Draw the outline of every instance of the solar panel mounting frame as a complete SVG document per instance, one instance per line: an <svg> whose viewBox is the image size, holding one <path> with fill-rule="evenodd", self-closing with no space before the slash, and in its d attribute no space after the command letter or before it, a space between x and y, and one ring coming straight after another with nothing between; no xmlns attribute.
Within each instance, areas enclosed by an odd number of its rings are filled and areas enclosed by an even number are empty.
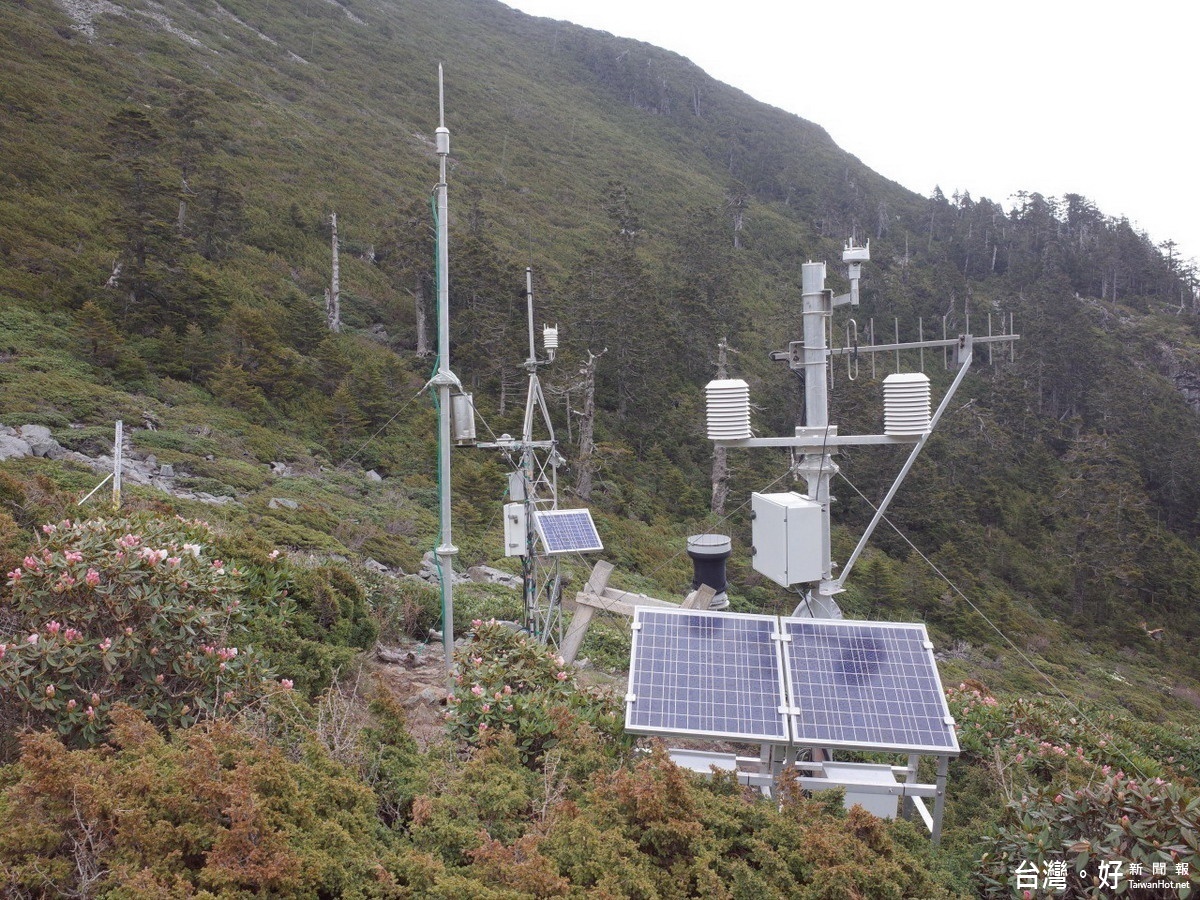
<svg viewBox="0 0 1200 900"><path fill-rule="evenodd" d="M924 624L766 616L724 612L652 608L635 609L628 692L626 698L626 731L643 734L737 740L792 746L944 756L957 756L960 751L928 635ZM679 724L680 716L664 715L653 723L636 705L639 699L646 699L647 686L640 670L654 659L644 646L648 638L647 623L664 616L690 617L695 621L748 621L771 623L771 639L778 677L768 704L777 706L786 726L776 732L748 729L692 728ZM886 673L888 683L876 688L901 694L890 701L898 705L912 700L911 694L925 703L924 721L914 730L926 737L934 734L935 740L893 740L894 732L904 728L876 729L876 738L839 739L835 736L814 734L801 703L801 694L813 695L797 682L797 630L811 626L860 636L881 629L886 633L907 632L909 657L902 665L892 665ZM692 684L664 682L653 686L662 693L653 698L660 700L673 691L677 697L698 691L706 679L692 676ZM903 680L914 677L927 679L923 690L905 692ZM844 733L852 727L843 720L837 723ZM869 703L887 703L887 698L871 697ZM845 707L836 710L841 715L848 714ZM896 717L904 718L903 712L892 712ZM663 673L664 679L674 673Z"/></svg>

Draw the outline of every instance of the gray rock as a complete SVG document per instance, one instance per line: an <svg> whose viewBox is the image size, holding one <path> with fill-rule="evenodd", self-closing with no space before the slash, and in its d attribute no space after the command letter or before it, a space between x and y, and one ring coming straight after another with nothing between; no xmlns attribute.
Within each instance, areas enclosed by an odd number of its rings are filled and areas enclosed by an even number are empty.
<svg viewBox="0 0 1200 900"><path fill-rule="evenodd" d="M65 455L66 451L52 436L49 428L44 426L28 424L21 427L20 436L29 446L31 453L38 457L58 459Z"/></svg>
<svg viewBox="0 0 1200 900"><path fill-rule="evenodd" d="M299 502L285 498L271 498L268 504L268 508L273 509L277 509L284 508L293 510L299 508Z"/></svg>
<svg viewBox="0 0 1200 900"><path fill-rule="evenodd" d="M27 424L20 428L21 437L32 444L38 441L43 441L52 439L51 431L48 427L39 425Z"/></svg>
<svg viewBox="0 0 1200 900"><path fill-rule="evenodd" d="M286 463L275 461L269 464L273 475L277 477L292 477L295 473Z"/></svg>
<svg viewBox="0 0 1200 900"><path fill-rule="evenodd" d="M375 470L369 470L365 473L366 477L369 481L380 482L384 480L382 476L378 474Z"/></svg>
<svg viewBox="0 0 1200 900"><path fill-rule="evenodd" d="M520 577L491 567L481 565L468 568L467 573L469 580L475 583L489 583L498 584L512 588L519 588L523 585Z"/></svg>
<svg viewBox="0 0 1200 900"><path fill-rule="evenodd" d="M21 438L13 435L4 434L0 434L0 461L16 458L22 458L31 455L32 451L29 443Z"/></svg>
<svg viewBox="0 0 1200 900"><path fill-rule="evenodd" d="M176 477L172 464L167 463L160 466L159 471L159 477L163 479L172 479Z"/></svg>
<svg viewBox="0 0 1200 900"><path fill-rule="evenodd" d="M371 558L367 558L363 563L364 567L371 571L381 574L388 574L390 571L387 566Z"/></svg>
<svg viewBox="0 0 1200 900"><path fill-rule="evenodd" d="M10 426L0 424L0 435L15 436L19 436L18 430Z"/></svg>
<svg viewBox="0 0 1200 900"><path fill-rule="evenodd" d="M422 560L422 565L419 577L428 582L434 584L440 584L440 575L437 562L432 551L427 551ZM452 584L467 583L469 579L458 573L452 571Z"/></svg>
<svg viewBox="0 0 1200 900"><path fill-rule="evenodd" d="M205 492L196 492L193 498L199 501L213 505L223 505L229 503L234 502L233 498L226 496L217 496L209 494Z"/></svg>

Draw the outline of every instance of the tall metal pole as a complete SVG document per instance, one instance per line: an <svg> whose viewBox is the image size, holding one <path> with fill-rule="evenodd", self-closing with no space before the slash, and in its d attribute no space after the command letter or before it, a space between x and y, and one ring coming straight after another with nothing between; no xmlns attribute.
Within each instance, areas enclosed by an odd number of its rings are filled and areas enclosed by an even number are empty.
<svg viewBox="0 0 1200 900"><path fill-rule="evenodd" d="M824 263L809 262L802 266L803 360L805 402L805 426L810 432L828 429L828 348L826 338L826 323L832 312L832 297L825 287L826 267ZM809 497L821 504L822 527L821 531L823 570L816 603L810 602L810 615L841 616L832 595L841 589L832 581L831 551L831 479L839 470L831 455L823 448L820 454L806 454L797 471L807 480Z"/></svg>
<svg viewBox="0 0 1200 900"><path fill-rule="evenodd" d="M443 73L439 63L439 126L436 130L436 151L439 157L440 177L436 190L437 224L438 370L431 382L437 387L439 411L439 471L441 544L435 549L439 562L440 581L443 594L443 644L447 667L452 668L454 647L453 560L459 549L452 544L451 517L451 415L452 389L460 384L450 369L449 328L448 207L447 165L449 150L449 130L445 127Z"/></svg>
<svg viewBox="0 0 1200 900"><path fill-rule="evenodd" d="M521 457L521 470L524 481L524 491L526 534L526 553L522 561L525 627L539 639L545 640L544 625L538 606L538 586L539 568L537 556L536 518L537 508L537 488L535 484L535 457L532 445L534 405L538 384L532 288L532 267L526 267L526 290L529 355L525 363L529 378L525 414L522 433L523 450Z"/></svg>

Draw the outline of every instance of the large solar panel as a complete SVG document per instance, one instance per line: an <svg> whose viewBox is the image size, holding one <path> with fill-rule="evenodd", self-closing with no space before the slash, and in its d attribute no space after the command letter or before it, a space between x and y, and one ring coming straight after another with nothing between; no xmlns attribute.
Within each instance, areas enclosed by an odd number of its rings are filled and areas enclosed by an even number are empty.
<svg viewBox="0 0 1200 900"><path fill-rule="evenodd" d="M588 508L539 511L535 515L535 523L544 548L548 555L601 550L603 547Z"/></svg>
<svg viewBox="0 0 1200 900"><path fill-rule="evenodd" d="M783 619L783 629L790 638L784 649L785 669L791 697L793 740L800 745L818 747L958 754L957 740L928 637L924 625L843 620Z"/></svg>
<svg viewBox="0 0 1200 900"><path fill-rule="evenodd" d="M635 732L787 743L788 737L781 659L777 650L778 619L774 617L654 608L635 609L628 695L626 699L626 729Z"/></svg>

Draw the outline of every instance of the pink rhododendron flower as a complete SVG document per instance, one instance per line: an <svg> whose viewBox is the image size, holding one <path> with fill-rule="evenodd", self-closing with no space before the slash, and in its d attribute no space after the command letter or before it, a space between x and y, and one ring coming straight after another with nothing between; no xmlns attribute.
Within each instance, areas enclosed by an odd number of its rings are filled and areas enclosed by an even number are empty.
<svg viewBox="0 0 1200 900"><path fill-rule="evenodd" d="M277 549L271 551L268 555L268 559L273 561L277 559L281 552Z"/></svg>
<svg viewBox="0 0 1200 900"><path fill-rule="evenodd" d="M62 627L60 622L55 621L51 621L45 624L45 629L49 634L54 635L58 634Z"/></svg>
<svg viewBox="0 0 1200 900"><path fill-rule="evenodd" d="M99 646L102 652L106 652L111 649L112 643L111 638L106 637L100 644Z"/></svg>
<svg viewBox="0 0 1200 900"><path fill-rule="evenodd" d="M86 714L89 720L93 720L96 714L95 710L92 706L88 706L86 710Z"/></svg>
<svg viewBox="0 0 1200 900"><path fill-rule="evenodd" d="M568 676L567 672L563 671L559 671L556 675L556 679L561 680L559 681L565 680Z"/></svg>
<svg viewBox="0 0 1200 900"><path fill-rule="evenodd" d="M117 541L118 546L124 549L131 549L138 546L141 541L141 537L130 534L126 534Z"/></svg>
<svg viewBox="0 0 1200 900"><path fill-rule="evenodd" d="M472 694L476 696L480 696L484 693L483 689L480 685L476 684L471 689Z"/></svg>
<svg viewBox="0 0 1200 900"><path fill-rule="evenodd" d="M26 642L31 645L36 645L39 640L39 635L36 633L32 633L26 638Z"/></svg>
<svg viewBox="0 0 1200 900"><path fill-rule="evenodd" d="M280 683L281 687L285 690L292 690L294 686L293 680L285 678L281 678Z"/></svg>
<svg viewBox="0 0 1200 900"><path fill-rule="evenodd" d="M181 561L181 557L167 557L167 562L170 566L175 567L179 565Z"/></svg>
<svg viewBox="0 0 1200 900"><path fill-rule="evenodd" d="M70 699L67 703L67 707L68 711L76 709L77 704L76 700Z"/></svg>
<svg viewBox="0 0 1200 900"><path fill-rule="evenodd" d="M28 555L23 559L23 565L32 572L36 572L40 565L39 560L31 555Z"/></svg>
<svg viewBox="0 0 1200 900"><path fill-rule="evenodd" d="M56 525L50 524L46 524L42 526L43 533L48 534L53 534L57 529Z"/></svg>
<svg viewBox="0 0 1200 900"><path fill-rule="evenodd" d="M22 576L22 571L19 566L7 573L7 578L15 583L15 582L19 582Z"/></svg>
<svg viewBox="0 0 1200 900"><path fill-rule="evenodd" d="M67 551L65 554L65 558L68 563L77 563L82 562L83 557L81 552L77 551Z"/></svg>
<svg viewBox="0 0 1200 900"><path fill-rule="evenodd" d="M84 579L86 584L91 587L96 587L100 582L100 575L95 569L89 568Z"/></svg>
<svg viewBox="0 0 1200 900"><path fill-rule="evenodd" d="M487 713L491 711L491 704L483 704L480 710L484 713Z"/></svg>
<svg viewBox="0 0 1200 900"><path fill-rule="evenodd" d="M478 731L482 732L486 731L489 727L487 723L480 723L478 727Z"/></svg>
<svg viewBox="0 0 1200 900"><path fill-rule="evenodd" d="M45 693L48 698L53 698L56 693L56 686L53 684L49 684L45 689Z"/></svg>

